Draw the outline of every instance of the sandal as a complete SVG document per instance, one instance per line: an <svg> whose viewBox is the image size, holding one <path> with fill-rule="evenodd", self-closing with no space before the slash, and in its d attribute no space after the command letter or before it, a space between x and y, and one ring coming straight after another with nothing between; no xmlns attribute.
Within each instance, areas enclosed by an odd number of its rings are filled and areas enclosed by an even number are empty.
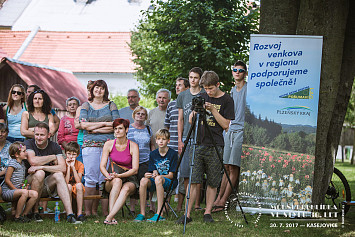
<svg viewBox="0 0 355 237"><path fill-rule="evenodd" d="M106 225L116 225L117 224L117 220L116 223L112 221L109 221L105 219L103 223Z"/></svg>
<svg viewBox="0 0 355 237"><path fill-rule="evenodd" d="M112 219L111 223L114 224L118 224L117 220L116 219Z"/></svg>

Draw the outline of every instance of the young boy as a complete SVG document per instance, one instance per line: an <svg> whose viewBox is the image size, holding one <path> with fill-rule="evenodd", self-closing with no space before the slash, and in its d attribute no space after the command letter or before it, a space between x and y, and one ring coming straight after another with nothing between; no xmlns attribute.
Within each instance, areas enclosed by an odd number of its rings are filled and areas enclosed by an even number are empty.
<svg viewBox="0 0 355 237"><path fill-rule="evenodd" d="M77 204L77 221L85 221L85 218L82 212L84 195L85 189L81 181L82 180L82 176L84 172L84 166L82 162L76 160L80 153L80 147L77 142L72 141L68 143L65 147L66 161L66 169L65 180L67 184L70 193L70 197L74 196L76 200Z"/></svg>
<svg viewBox="0 0 355 237"><path fill-rule="evenodd" d="M192 221L190 215L192 207L196 198L196 185L203 182L203 174L206 173L207 177L206 208L204 214L204 222L214 222L211 213L212 207L222 176L221 174L222 166L212 141L211 135L209 134L205 123L200 123L199 130L199 140L195 150L194 165L191 178L191 196L188 208L186 222L188 223ZM205 109L211 113L206 115L206 122L210 129L215 142L218 148L219 153L223 156L223 145L224 147L223 131L228 129L230 121L234 119L234 106L233 99L219 89L220 84L218 75L212 71L205 71L201 78L200 83L204 88L206 92L201 94L201 97L205 99ZM179 224L183 224L185 220L184 214L177 222ZM190 113L189 122L191 123L195 112Z"/></svg>
<svg viewBox="0 0 355 237"><path fill-rule="evenodd" d="M145 175L141 180L139 190L140 200L141 214L138 214L134 222L140 222L145 220L145 214L147 191L153 192L156 191L158 204L157 213L151 218L146 221L153 222L157 222L159 213L164 200L164 191L167 191L172 181L173 185L172 189L175 189L177 185L177 180L172 180L173 176L176 171L178 157L178 153L173 149L167 146L170 141L170 132L166 129L159 129L155 135L157 144L159 148L155 150L150 153L148 171ZM161 216L159 220L161 221L166 219Z"/></svg>

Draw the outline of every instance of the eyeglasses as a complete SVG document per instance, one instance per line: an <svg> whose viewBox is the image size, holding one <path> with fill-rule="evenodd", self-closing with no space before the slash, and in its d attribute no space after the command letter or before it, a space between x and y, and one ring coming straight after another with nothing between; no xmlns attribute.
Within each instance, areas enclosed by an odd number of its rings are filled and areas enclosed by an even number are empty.
<svg viewBox="0 0 355 237"><path fill-rule="evenodd" d="M232 68L233 72L238 72L239 70L239 73L242 73L246 71L245 69L241 69L233 68L233 70Z"/></svg>
<svg viewBox="0 0 355 237"><path fill-rule="evenodd" d="M15 94L19 95L23 95L23 92L19 91L12 91L10 92L14 95Z"/></svg>
<svg viewBox="0 0 355 237"><path fill-rule="evenodd" d="M41 90L38 90L33 92L34 94L39 93L43 93L45 91Z"/></svg>
<svg viewBox="0 0 355 237"><path fill-rule="evenodd" d="M142 113L138 112L135 114L141 116L139 115L144 116L146 115L146 113Z"/></svg>

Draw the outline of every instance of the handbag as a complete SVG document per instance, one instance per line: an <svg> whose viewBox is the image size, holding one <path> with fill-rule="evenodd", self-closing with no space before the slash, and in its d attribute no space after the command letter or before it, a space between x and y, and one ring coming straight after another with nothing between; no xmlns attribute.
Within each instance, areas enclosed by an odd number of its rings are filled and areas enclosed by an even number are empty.
<svg viewBox="0 0 355 237"><path fill-rule="evenodd" d="M120 174L127 172L129 169L120 165L119 165L113 161L112 160L110 157L110 165L108 169L109 174L110 173L109 169L111 168L111 173L115 173Z"/></svg>

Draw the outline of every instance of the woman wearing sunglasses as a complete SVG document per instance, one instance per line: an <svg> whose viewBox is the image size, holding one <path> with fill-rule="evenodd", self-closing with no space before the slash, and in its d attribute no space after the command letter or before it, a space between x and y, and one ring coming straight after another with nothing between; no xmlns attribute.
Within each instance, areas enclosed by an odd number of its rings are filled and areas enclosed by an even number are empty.
<svg viewBox="0 0 355 237"><path fill-rule="evenodd" d="M8 138L6 139L12 143L16 141L24 141L25 137L21 135L20 131L22 114L23 112L27 111L25 100L25 90L23 86L19 84L14 84L11 88L9 92L7 103L7 104L4 108L3 107L6 118L9 131Z"/></svg>
<svg viewBox="0 0 355 237"><path fill-rule="evenodd" d="M31 93L28 99L28 111L24 111L22 114L21 125L21 134L27 138L34 138L34 128L37 123L41 122L48 123L50 131L50 135L53 136L55 132L54 118L51 112L51 108L52 104L50 98L46 92L42 90L38 90L40 91L35 91Z"/></svg>

